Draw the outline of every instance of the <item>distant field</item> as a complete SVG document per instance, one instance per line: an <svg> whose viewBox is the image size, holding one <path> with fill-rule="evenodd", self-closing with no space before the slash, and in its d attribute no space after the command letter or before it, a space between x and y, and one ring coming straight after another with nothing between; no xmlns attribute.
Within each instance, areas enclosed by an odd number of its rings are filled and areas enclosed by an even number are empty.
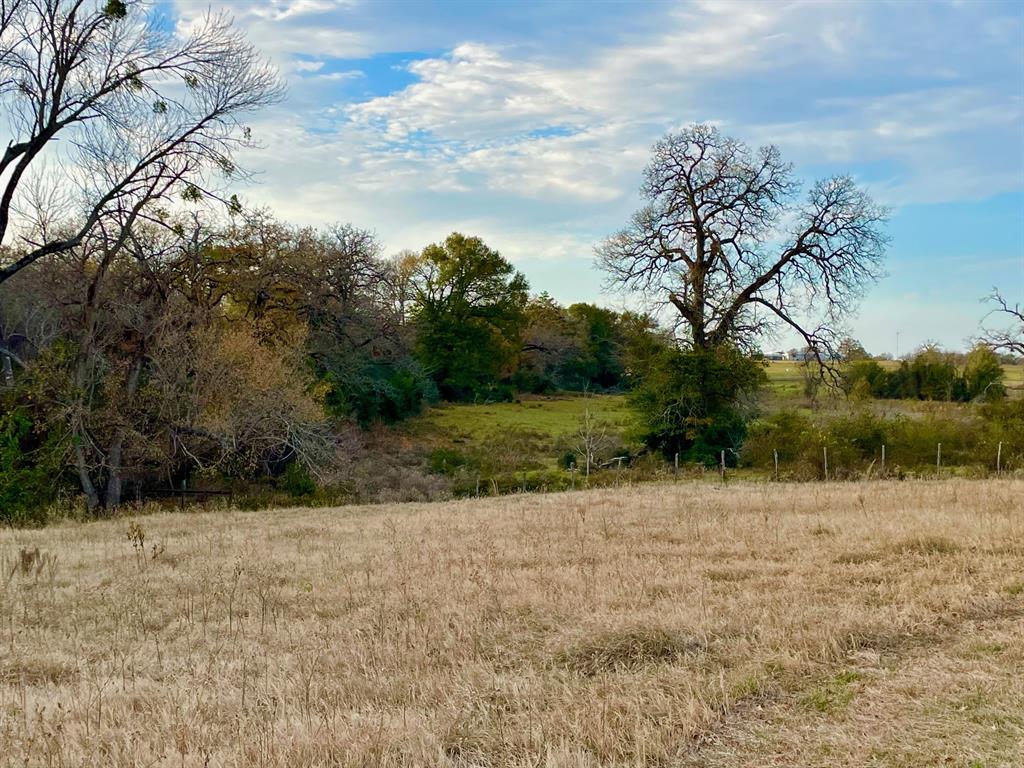
<svg viewBox="0 0 1024 768"><path fill-rule="evenodd" d="M625 768L864 766L1024 766L1024 482L1019 480L814 484L682 484L430 504L205 514L168 514L0 533L0 764L15 766L253 766L303 768L315 766Z"/></svg>
<svg viewBox="0 0 1024 768"><path fill-rule="evenodd" d="M800 363L788 361L769 361L767 371L769 382L773 389L778 393L788 395L801 395L803 391L802 367ZM1004 365L1006 387L1016 390L1024 389L1024 365ZM899 361L879 361L883 367L892 369L899 366Z"/></svg>
<svg viewBox="0 0 1024 768"><path fill-rule="evenodd" d="M1020 389L1024 388L1024 365L1014 365L1010 366L1003 366L1006 376L1006 383L1008 387L1012 387L1016 389Z"/></svg>

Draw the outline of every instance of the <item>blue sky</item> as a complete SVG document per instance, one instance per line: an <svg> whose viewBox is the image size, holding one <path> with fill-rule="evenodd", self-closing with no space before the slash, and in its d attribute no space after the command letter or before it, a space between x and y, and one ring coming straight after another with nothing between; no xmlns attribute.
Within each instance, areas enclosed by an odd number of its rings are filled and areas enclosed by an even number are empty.
<svg viewBox="0 0 1024 768"><path fill-rule="evenodd" d="M346 0L236 1L211 5L228 11L281 70L290 89L286 102L254 118L252 127L263 148L242 158L260 181L240 191L250 203L269 206L283 219L314 225L346 220L375 231L389 251L420 248L456 230L479 235L517 264L537 292L545 290L562 301L587 300L622 307L628 300L602 291L603 276L593 267L592 246L624 224L638 202L636 190L650 146L662 133L690 122L711 121L753 144L776 143L804 179L849 172L892 210L887 274L847 324L871 351L896 351L896 331L903 352L929 339L957 349L976 331L986 308L978 301L996 285L1013 300L1024 300L1024 3L974 2L423 3ZM208 7L206 1L172 0L169 9L182 27ZM786 336L765 347L792 345Z"/></svg>

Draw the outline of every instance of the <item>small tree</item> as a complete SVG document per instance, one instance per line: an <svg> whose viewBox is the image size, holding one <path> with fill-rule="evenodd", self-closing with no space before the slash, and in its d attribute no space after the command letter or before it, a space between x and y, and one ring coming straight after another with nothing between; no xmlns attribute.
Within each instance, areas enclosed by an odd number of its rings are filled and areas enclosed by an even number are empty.
<svg viewBox="0 0 1024 768"><path fill-rule="evenodd" d="M572 448L575 454L584 460L585 476L589 478L592 466L598 461L603 452L609 448L612 442L612 438L606 423L598 420L591 414L590 409L586 408L584 413L578 420L577 429L573 436Z"/></svg>
<svg viewBox="0 0 1024 768"><path fill-rule="evenodd" d="M1003 381L1005 375L999 359L993 350L983 344L978 344L968 355L964 366L963 375L966 397L970 399L998 399L1005 396L1006 390Z"/></svg>
<svg viewBox="0 0 1024 768"><path fill-rule="evenodd" d="M840 360L846 363L867 360L869 356L862 344L857 340L851 337L846 337L840 343L837 350Z"/></svg>

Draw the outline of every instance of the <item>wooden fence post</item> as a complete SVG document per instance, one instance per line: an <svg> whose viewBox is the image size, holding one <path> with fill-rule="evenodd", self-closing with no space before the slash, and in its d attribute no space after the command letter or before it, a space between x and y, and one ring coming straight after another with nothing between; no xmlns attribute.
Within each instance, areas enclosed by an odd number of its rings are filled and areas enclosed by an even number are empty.
<svg viewBox="0 0 1024 768"><path fill-rule="evenodd" d="M941 441L937 445L936 464L937 470L941 469Z"/></svg>
<svg viewBox="0 0 1024 768"><path fill-rule="evenodd" d="M773 449L774 471L774 476L776 481L780 480L779 479L779 464L778 453L777 449Z"/></svg>
<svg viewBox="0 0 1024 768"><path fill-rule="evenodd" d="M885 444L882 444L881 449L881 469L883 474L885 473L886 453L886 448Z"/></svg>
<svg viewBox="0 0 1024 768"><path fill-rule="evenodd" d="M720 456L720 466L721 480L724 482L726 478L725 452L725 450L722 450Z"/></svg>
<svg viewBox="0 0 1024 768"><path fill-rule="evenodd" d="M823 446L823 456L824 478L826 482L828 479L828 463L827 446Z"/></svg>
<svg viewBox="0 0 1024 768"><path fill-rule="evenodd" d="M1001 475L1001 457L1003 442L999 441L997 449L997 477Z"/></svg>

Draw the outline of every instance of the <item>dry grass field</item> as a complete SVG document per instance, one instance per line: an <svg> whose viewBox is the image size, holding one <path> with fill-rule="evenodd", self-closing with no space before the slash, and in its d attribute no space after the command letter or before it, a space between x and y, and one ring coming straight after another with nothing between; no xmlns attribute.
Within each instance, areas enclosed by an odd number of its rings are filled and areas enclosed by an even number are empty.
<svg viewBox="0 0 1024 768"><path fill-rule="evenodd" d="M901 483L670 485L432 504L250 513L168 514L0 533L0 764L23 766L602 766L1024 766L1024 480Z"/></svg>

